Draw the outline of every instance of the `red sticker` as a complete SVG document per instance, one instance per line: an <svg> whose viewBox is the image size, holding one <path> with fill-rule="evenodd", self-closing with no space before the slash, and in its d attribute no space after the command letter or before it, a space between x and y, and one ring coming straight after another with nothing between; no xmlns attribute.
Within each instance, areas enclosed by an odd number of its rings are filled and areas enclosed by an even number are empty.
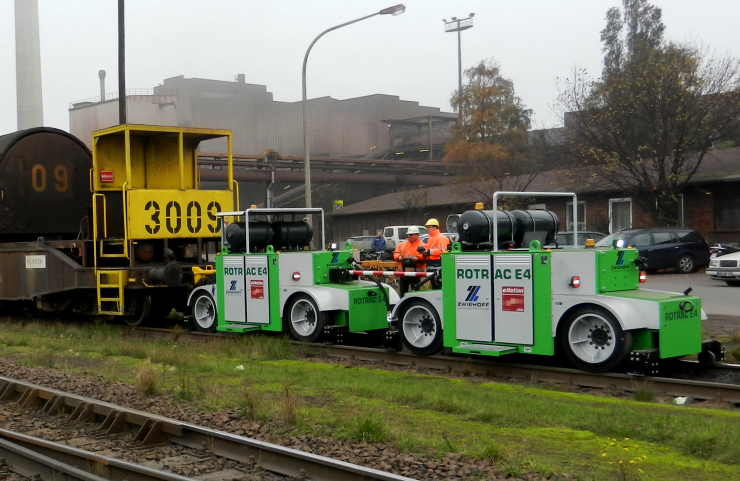
<svg viewBox="0 0 740 481"><path fill-rule="evenodd" d="M513 286L515 287L502 287L502 311L519 312L524 312L525 303L524 302L524 287Z"/></svg>
<svg viewBox="0 0 740 481"><path fill-rule="evenodd" d="M100 182L103 183L112 183L114 180L113 171L100 171Z"/></svg>
<svg viewBox="0 0 740 481"><path fill-rule="evenodd" d="M252 299L264 299L264 280L250 280L251 296Z"/></svg>

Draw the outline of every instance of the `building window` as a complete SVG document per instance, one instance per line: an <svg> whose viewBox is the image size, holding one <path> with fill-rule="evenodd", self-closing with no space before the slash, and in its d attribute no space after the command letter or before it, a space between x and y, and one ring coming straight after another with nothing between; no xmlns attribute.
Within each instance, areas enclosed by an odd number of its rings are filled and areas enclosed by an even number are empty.
<svg viewBox="0 0 740 481"><path fill-rule="evenodd" d="M627 229L632 227L632 206L630 198L618 198L614 199L609 199L609 232L612 233Z"/></svg>
<svg viewBox="0 0 740 481"><path fill-rule="evenodd" d="M577 226L579 231L586 230L586 205L585 201L579 201L577 205ZM566 202L566 230L571 231L573 230L573 202Z"/></svg>
<svg viewBox="0 0 740 481"><path fill-rule="evenodd" d="M716 231L740 231L740 194L736 191L720 191L713 194L716 217Z"/></svg>

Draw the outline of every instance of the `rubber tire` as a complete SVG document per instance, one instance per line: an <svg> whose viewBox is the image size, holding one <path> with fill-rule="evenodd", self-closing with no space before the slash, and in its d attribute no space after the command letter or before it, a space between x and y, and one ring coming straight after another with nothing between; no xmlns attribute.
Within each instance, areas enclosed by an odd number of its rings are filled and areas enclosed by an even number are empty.
<svg viewBox="0 0 740 481"><path fill-rule="evenodd" d="M190 304L194 327L199 332L210 333L215 332L218 324L217 307L212 296L207 291L200 291L195 295ZM206 311L201 318L203 320L208 322L198 322L196 310L200 308Z"/></svg>
<svg viewBox="0 0 740 481"><path fill-rule="evenodd" d="M577 368L588 372L599 373L611 370L623 361L628 355L632 346L632 336L630 331L624 331L611 313L599 306L585 306L572 310L561 323L559 334L561 345L568 358ZM615 345L614 349L608 357L599 362L588 362L580 358L574 351L569 338L569 333L572 325L579 319L589 314L601 317L609 325Z"/></svg>
<svg viewBox="0 0 740 481"><path fill-rule="evenodd" d="M694 259L691 255L684 254L679 257L676 263L675 270L680 273L688 274L694 271L696 267Z"/></svg>
<svg viewBox="0 0 740 481"><path fill-rule="evenodd" d="M321 312L313 299L309 295L303 294L297 294L287 303L284 312L283 318L284 326L286 323L292 336L297 340L303 342L316 342L322 337L327 321L327 313ZM312 331L307 334L299 332L295 327L292 317L293 309L300 304L307 304L308 310L305 320L310 324L309 317L312 314L314 326Z"/></svg>
<svg viewBox="0 0 740 481"><path fill-rule="evenodd" d="M134 314L123 317L123 322L127 325L133 327L144 325L149 321L152 311L152 299L151 294L136 294L133 299L134 305Z"/></svg>
<svg viewBox="0 0 740 481"><path fill-rule="evenodd" d="M725 285L732 287L740 287L740 281L736 280L728 280L724 282L727 284Z"/></svg>
<svg viewBox="0 0 740 481"><path fill-rule="evenodd" d="M398 328L403 345L411 352L416 355L425 356L433 355L441 350L443 346L443 337L441 320L435 308L428 301L421 299L410 299L405 305L402 315L400 316ZM431 334L432 338L430 342L424 346L414 345L413 340L408 340L407 335L413 335L411 331L413 324L417 322L415 319L406 317L415 315L414 311L418 311L422 311L422 319L427 319L433 321L433 326L434 330ZM423 310L430 315L424 316Z"/></svg>

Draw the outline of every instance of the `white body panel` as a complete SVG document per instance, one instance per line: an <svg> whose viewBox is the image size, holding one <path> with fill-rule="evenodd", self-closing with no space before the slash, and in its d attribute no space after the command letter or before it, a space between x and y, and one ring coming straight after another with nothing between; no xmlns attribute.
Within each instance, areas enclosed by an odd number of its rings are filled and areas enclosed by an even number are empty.
<svg viewBox="0 0 740 481"><path fill-rule="evenodd" d="M438 313L442 327L444 327L443 306L442 302L443 298L441 290L431 290L427 291L421 291L405 294L407 295L398 301L392 310L391 319L397 319L399 313L403 307L409 300L421 298L429 302ZM397 293L395 298L398 298Z"/></svg>
<svg viewBox="0 0 740 481"><path fill-rule="evenodd" d="M581 282L578 291L578 295L596 295L597 291L596 282L596 257L593 250L584 251L580 252L559 252L550 256L551 266L551 287L553 295L562 294L572 294L575 290L570 286L571 280L574 276L578 276Z"/></svg>
<svg viewBox="0 0 740 481"><path fill-rule="evenodd" d="M289 285L282 285L280 291L280 309L283 313L287 300L293 295L297 293L304 293L312 297L316 303L320 311L349 310L349 290L342 288L337 288L325 285L313 286ZM397 305L400 299L395 290L386 284L382 284L382 286L389 289L389 302L392 306ZM358 286L377 286L374 282L358 280L352 283Z"/></svg>
<svg viewBox="0 0 740 481"><path fill-rule="evenodd" d="M593 304L605 308L615 316L623 330L644 329L659 329L659 311L660 303L652 301L629 298L620 298L601 295L597 296L579 295L552 295L552 335L556 336L558 325L564 313L569 309L577 305L586 304Z"/></svg>
<svg viewBox="0 0 740 481"><path fill-rule="evenodd" d="M488 255L470 255L466 256L455 256L455 272L468 273L456 278L456 310L457 314L456 335L458 340L465 340L491 342L493 338L492 310L493 306L493 290L491 266L492 256Z"/></svg>
<svg viewBox="0 0 740 481"><path fill-rule="evenodd" d="M511 278L502 279L494 275L494 316L493 321L495 342L529 345L534 344L534 327L532 282L531 273L529 276L521 275L517 276L513 273L532 272L532 254L523 255L494 255L494 272L512 272ZM475 340L484 340L472 338L462 338L458 332L458 339ZM460 311L458 307L458 319L460 319ZM491 325L489 317L488 324Z"/></svg>
<svg viewBox="0 0 740 481"><path fill-rule="evenodd" d="M198 293L203 291L209 293L212 297L214 301L214 305L218 305L218 301L217 288L216 284L206 284L208 285L203 285L196 288L191 292L188 298L187 304L190 305L191 302Z"/></svg>
<svg viewBox="0 0 740 481"><path fill-rule="evenodd" d="M312 286L314 281L313 274L313 254L310 252L288 252L286 253L280 253L278 262L279 272L279 280L280 286ZM301 277L298 281L293 280L293 274L296 272L300 273Z"/></svg>
<svg viewBox="0 0 740 481"><path fill-rule="evenodd" d="M225 297L224 302L224 311L222 314L224 321L229 322L242 323L246 322L245 284L244 271L244 267L245 257L240 256L225 256L223 259L223 266L224 270L223 277L224 293Z"/></svg>

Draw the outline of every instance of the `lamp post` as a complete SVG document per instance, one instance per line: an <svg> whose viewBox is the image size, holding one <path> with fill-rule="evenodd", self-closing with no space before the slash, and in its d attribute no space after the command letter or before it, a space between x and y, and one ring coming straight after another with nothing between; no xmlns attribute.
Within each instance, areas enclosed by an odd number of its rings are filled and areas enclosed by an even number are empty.
<svg viewBox="0 0 740 481"><path fill-rule="evenodd" d="M460 19L453 17L449 23L446 19L442 19L445 24L445 32L457 32L458 40L458 97L459 101L458 110L458 123L462 125L462 80L461 57L461 36L460 32L473 27L473 21L474 13L470 13L468 18Z"/></svg>
<svg viewBox="0 0 740 481"><path fill-rule="evenodd" d="M306 74L307 62L310 51L316 42L324 35L329 32L340 28L372 17L378 15L385 15L389 14L394 16L402 14L405 10L405 6L402 3L394 6L386 8L377 12L345 23L335 26L324 31L315 38L309 46L304 57L302 72L302 107L303 129L304 159L305 185L305 195L306 201L305 206L308 208L312 207L311 194L310 167L308 132L307 103Z"/></svg>

